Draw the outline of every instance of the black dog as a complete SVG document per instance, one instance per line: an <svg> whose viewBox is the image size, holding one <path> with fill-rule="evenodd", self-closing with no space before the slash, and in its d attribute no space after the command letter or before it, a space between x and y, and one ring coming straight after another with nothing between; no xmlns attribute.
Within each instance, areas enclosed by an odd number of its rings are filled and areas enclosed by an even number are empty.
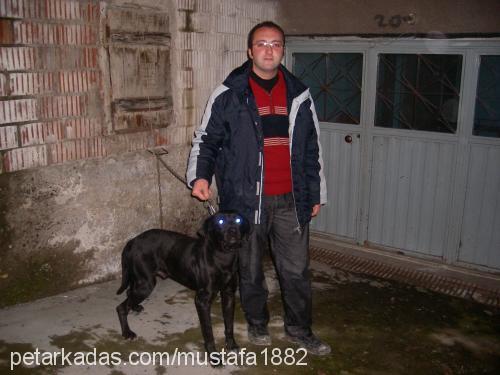
<svg viewBox="0 0 500 375"><path fill-rule="evenodd" d="M122 254L122 283L117 293L118 295L128 288L127 299L116 308L120 322L123 338L133 339L137 336L129 327L127 317L130 310L140 312L144 308L139 304L149 296L156 284L156 276L172 279L187 287L196 291L195 304L199 318L206 349L209 354L216 351L212 328L210 312L212 303L220 290L225 329L225 342L227 350L237 350L238 346L233 335L234 308L237 283L238 250L249 233L249 223L241 216L233 212L221 212L207 219L204 224L200 238L196 239L175 232L157 229L149 230L130 240L126 245Z"/></svg>

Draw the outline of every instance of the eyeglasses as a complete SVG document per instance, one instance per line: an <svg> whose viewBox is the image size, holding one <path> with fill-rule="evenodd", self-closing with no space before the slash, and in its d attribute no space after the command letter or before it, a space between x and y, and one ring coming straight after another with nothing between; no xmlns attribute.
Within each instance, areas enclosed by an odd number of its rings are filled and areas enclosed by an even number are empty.
<svg viewBox="0 0 500 375"><path fill-rule="evenodd" d="M253 44L253 45L260 49L263 49L267 47L270 47L277 50L283 48L283 43L279 41L274 41L270 42L266 41L258 41L254 43Z"/></svg>

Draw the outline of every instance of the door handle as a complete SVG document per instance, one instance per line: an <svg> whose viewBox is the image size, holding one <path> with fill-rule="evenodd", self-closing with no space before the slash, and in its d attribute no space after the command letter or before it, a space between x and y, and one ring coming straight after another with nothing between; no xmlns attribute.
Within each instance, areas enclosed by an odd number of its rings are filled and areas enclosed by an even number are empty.
<svg viewBox="0 0 500 375"><path fill-rule="evenodd" d="M352 136L350 135L346 135L344 139L346 143L352 143Z"/></svg>

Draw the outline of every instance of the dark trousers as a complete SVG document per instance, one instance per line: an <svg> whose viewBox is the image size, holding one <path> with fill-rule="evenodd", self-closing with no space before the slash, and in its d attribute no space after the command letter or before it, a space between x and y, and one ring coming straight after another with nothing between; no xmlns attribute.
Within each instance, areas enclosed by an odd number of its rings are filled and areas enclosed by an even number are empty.
<svg viewBox="0 0 500 375"><path fill-rule="evenodd" d="M308 224L299 231L293 200L293 195L289 194L263 197L263 209L265 213L261 224L255 225L248 242L240 251L239 258L240 290L241 303L248 324L266 326L269 321L269 314L267 306L268 290L263 271L263 257L268 243L279 280L284 308L284 315L285 331L294 336L306 335L310 333L312 321L311 286L309 271L309 229Z"/></svg>

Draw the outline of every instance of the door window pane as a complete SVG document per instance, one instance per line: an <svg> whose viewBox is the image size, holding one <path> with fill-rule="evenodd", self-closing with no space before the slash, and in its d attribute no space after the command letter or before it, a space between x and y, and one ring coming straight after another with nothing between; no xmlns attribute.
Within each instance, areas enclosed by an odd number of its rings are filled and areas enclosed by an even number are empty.
<svg viewBox="0 0 500 375"><path fill-rule="evenodd" d="M460 92L462 61L462 55L401 54L380 54L378 67L375 124L381 127L431 131L449 133L455 133L457 128L458 107Z"/></svg>
<svg viewBox="0 0 500 375"><path fill-rule="evenodd" d="M500 56L490 55L492 56L481 56L478 85L476 95L475 110L473 134L475 135L500 138Z"/></svg>
<svg viewBox="0 0 500 375"><path fill-rule="evenodd" d="M363 55L359 53L293 53L293 72L305 85L309 87L314 100L319 121L352 124L360 124L361 93L362 71Z"/></svg>

